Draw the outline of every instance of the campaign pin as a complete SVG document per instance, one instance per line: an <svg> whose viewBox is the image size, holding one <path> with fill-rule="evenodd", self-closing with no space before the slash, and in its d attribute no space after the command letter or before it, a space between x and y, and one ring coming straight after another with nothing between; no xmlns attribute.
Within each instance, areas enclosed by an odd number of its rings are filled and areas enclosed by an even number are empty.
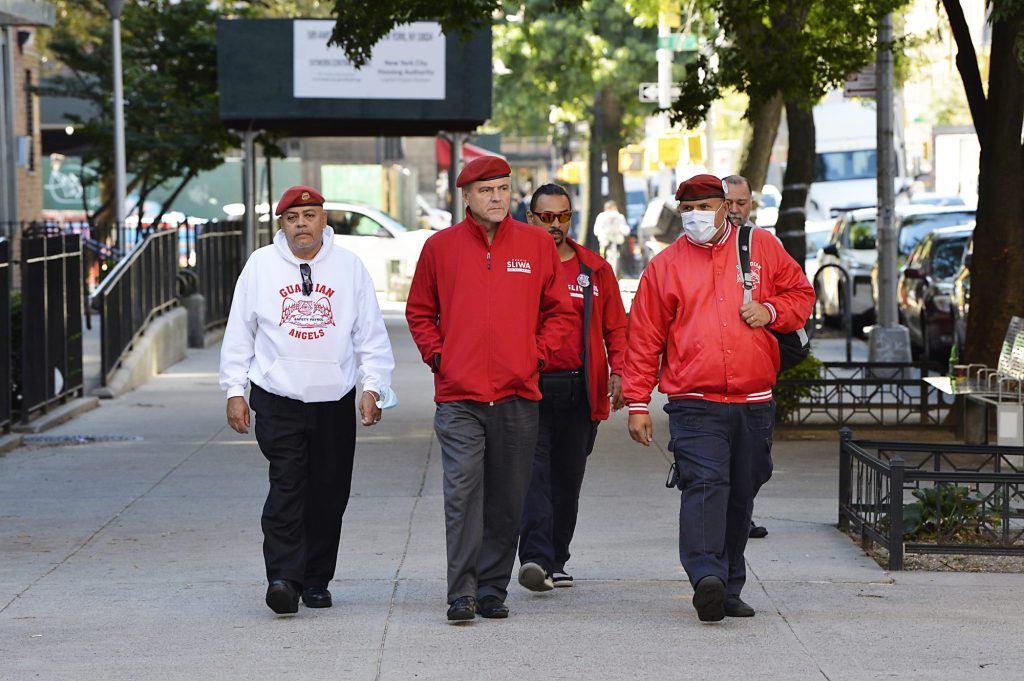
<svg viewBox="0 0 1024 681"><path fill-rule="evenodd" d="M585 288L589 286L591 282L590 281L590 277L586 274L580 273L577 278L577 282L581 287Z"/></svg>

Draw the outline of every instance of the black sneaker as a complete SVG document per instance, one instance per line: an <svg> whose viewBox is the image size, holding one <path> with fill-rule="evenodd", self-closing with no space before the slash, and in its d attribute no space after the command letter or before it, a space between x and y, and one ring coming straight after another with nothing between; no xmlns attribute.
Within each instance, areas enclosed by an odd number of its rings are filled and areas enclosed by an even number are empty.
<svg viewBox="0 0 1024 681"><path fill-rule="evenodd" d="M562 571L554 571L551 576L552 583L555 588L565 588L574 586L574 578L570 575Z"/></svg>
<svg viewBox="0 0 1024 681"><path fill-rule="evenodd" d="M472 596L462 596L452 602L447 612L447 619L450 621L466 621L475 619L476 603L476 599Z"/></svg>
<svg viewBox="0 0 1024 681"><path fill-rule="evenodd" d="M725 584L721 579L715 576L706 576L699 581L695 588L692 603L696 610L700 621L705 622L715 622L724 619Z"/></svg>
<svg viewBox="0 0 1024 681"><path fill-rule="evenodd" d="M499 597L491 595L479 599L476 606L476 612L484 618L493 619L500 619L507 618L509 614L509 608Z"/></svg>
<svg viewBox="0 0 1024 681"><path fill-rule="evenodd" d="M754 609L743 601L738 595L729 595L725 597L724 606L724 614L729 617L753 617L755 613Z"/></svg>

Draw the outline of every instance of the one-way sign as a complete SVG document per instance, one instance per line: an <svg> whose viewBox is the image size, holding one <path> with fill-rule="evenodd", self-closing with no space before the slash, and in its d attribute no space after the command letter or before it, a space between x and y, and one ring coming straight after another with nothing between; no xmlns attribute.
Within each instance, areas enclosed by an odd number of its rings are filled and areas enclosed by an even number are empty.
<svg viewBox="0 0 1024 681"><path fill-rule="evenodd" d="M639 101L645 103L656 103L660 100L658 96L659 88L658 83L654 82L646 82L639 85ZM677 83L673 83L670 89L671 101L677 101L681 95L681 84Z"/></svg>

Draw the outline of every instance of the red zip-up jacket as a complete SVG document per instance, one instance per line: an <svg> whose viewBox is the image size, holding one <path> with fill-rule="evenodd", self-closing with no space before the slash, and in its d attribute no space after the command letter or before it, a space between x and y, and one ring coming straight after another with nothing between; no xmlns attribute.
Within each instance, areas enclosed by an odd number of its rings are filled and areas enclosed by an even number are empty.
<svg viewBox="0 0 1024 681"><path fill-rule="evenodd" d="M627 320L617 280L609 263L598 254L573 241L568 242L575 252L578 259L591 269L594 291L589 336L587 340L589 350L587 372L588 394L592 420L606 420L610 412L610 401L608 395L609 374L622 375L627 349ZM579 286L570 290L570 295L583 295ZM573 333L582 333L582 329L575 328Z"/></svg>
<svg viewBox="0 0 1024 681"><path fill-rule="evenodd" d="M407 300L406 315L410 330L424 362L434 370L434 357L440 355L440 365L435 372L435 402L463 400L490 402L513 396L539 401L538 377L540 364L550 358L550 350L560 345L572 329L573 313L567 289L561 278L561 264L551 236L544 231L507 217L499 224L492 242L488 245L485 228L470 217L428 238L420 255Z"/></svg>
<svg viewBox="0 0 1024 681"><path fill-rule="evenodd" d="M814 292L803 271L771 233L757 229L752 231L751 268L754 285L753 300L765 305L773 315L769 326L752 329L740 318L739 310L743 303L743 290L736 248L737 229L731 227L724 237L714 245L693 244L684 236L656 256L646 268L631 307L629 325L629 347L623 379L624 397L631 413L647 413L650 396L655 384L672 399L699 399L718 402L763 402L771 400L780 360L777 342L769 329L787 333L803 326L814 304Z"/></svg>

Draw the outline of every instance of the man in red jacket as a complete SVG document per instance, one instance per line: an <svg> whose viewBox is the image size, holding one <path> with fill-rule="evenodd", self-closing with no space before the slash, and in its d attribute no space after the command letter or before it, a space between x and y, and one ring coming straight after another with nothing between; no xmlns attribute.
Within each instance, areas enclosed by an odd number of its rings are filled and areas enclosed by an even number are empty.
<svg viewBox="0 0 1024 681"><path fill-rule="evenodd" d="M572 217L571 200L563 187L546 183L532 195L527 221L551 234L561 261L561 278L570 295L575 313L573 331L545 366L539 379L542 395L538 436L532 477L524 508L519 548L520 566L518 582L534 592L573 586L573 578L564 571L578 514L578 502L587 459L593 447L599 422L608 418L610 408L622 408L621 375L626 349L626 317L615 275L608 261L566 237Z"/></svg>
<svg viewBox="0 0 1024 681"><path fill-rule="evenodd" d="M435 372L435 430L442 450L448 565L448 620L471 620L478 613L487 618L507 618L508 609L504 602L514 563L524 498L529 485L538 425L538 373L572 330L573 313L556 250L548 234L509 217L511 168L502 158L485 156L466 165L456 180L467 207L465 220L428 238L421 253L407 300L407 321L423 360Z"/></svg>
<svg viewBox="0 0 1024 681"><path fill-rule="evenodd" d="M654 439L648 405L655 383L668 398L670 441L682 488L680 515L680 559L694 589L693 604L701 621L753 616L755 611L739 597L745 581L744 553L755 494L772 473L771 449L774 414L772 392L780 362L778 344L770 330L786 333L803 327L814 303L813 291L801 268L769 232L753 230L750 259L754 284L753 301L744 304L735 229L728 220L723 181L705 173L681 183L676 193L684 235L654 258L644 272L631 309L628 353L623 377L624 397L629 406L629 435L646 447Z"/></svg>

